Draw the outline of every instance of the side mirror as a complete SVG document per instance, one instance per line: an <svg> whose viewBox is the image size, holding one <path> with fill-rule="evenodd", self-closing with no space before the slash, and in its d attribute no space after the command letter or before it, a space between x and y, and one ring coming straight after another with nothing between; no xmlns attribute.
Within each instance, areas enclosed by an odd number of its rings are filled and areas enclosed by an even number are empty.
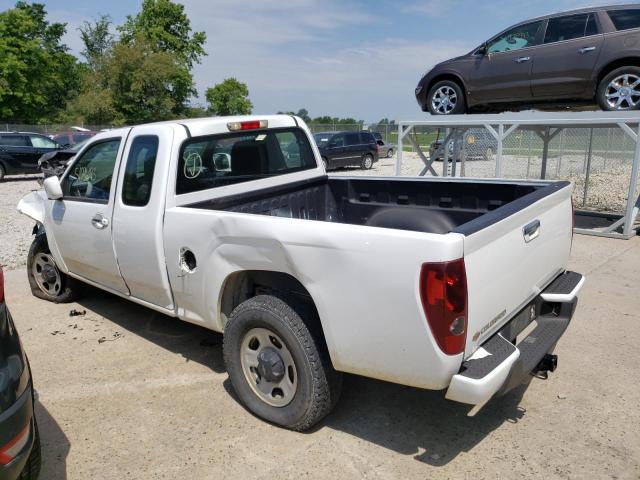
<svg viewBox="0 0 640 480"><path fill-rule="evenodd" d="M53 200L60 200L63 196L62 187L60 181L58 177L54 175L49 177L44 180L43 185L48 199Z"/></svg>

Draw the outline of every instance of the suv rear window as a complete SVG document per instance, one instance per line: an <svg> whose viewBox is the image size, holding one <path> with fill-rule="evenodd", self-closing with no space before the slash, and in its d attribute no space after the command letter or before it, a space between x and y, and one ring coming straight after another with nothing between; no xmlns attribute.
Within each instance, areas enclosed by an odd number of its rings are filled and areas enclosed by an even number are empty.
<svg viewBox="0 0 640 480"><path fill-rule="evenodd" d="M372 134L368 132L361 132L360 135L362 144L372 144L376 143L376 140Z"/></svg>
<svg viewBox="0 0 640 480"><path fill-rule="evenodd" d="M179 160L176 185L176 194L183 194L249 181L272 177L316 168L316 161L307 137L303 131L297 128L287 128L252 131L191 138L183 143Z"/></svg>
<svg viewBox="0 0 640 480"><path fill-rule="evenodd" d="M614 25L617 30L625 30L637 28L640 28L640 9L629 9L627 10L612 10L607 12Z"/></svg>
<svg viewBox="0 0 640 480"><path fill-rule="evenodd" d="M584 37L585 33L588 16L588 14L580 14L549 19L547 28L544 43L551 43Z"/></svg>

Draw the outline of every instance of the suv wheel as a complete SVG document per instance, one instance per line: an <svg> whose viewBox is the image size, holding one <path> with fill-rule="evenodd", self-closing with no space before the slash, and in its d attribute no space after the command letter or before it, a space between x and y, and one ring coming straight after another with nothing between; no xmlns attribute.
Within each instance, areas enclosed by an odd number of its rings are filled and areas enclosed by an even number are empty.
<svg viewBox="0 0 640 480"><path fill-rule="evenodd" d="M6 174L4 168L2 164L0 164L0 182L4 180L5 174Z"/></svg>
<svg viewBox="0 0 640 480"><path fill-rule="evenodd" d="M365 170L371 169L374 163L372 155L368 154L366 154L363 158L361 164L361 168Z"/></svg>
<svg viewBox="0 0 640 480"><path fill-rule="evenodd" d="M611 72L602 79L598 87L597 94L598 103L602 110L609 111L621 111L638 110L640 107L640 68L633 66L619 68Z"/></svg>
<svg viewBox="0 0 640 480"><path fill-rule="evenodd" d="M466 110L464 94L460 86L455 82L451 80L445 80L437 83L432 87L428 94L427 100L429 112L433 115L441 115L460 114L465 113Z"/></svg>
<svg viewBox="0 0 640 480"><path fill-rule="evenodd" d="M387 154L387 158L392 158L394 153L394 151L392 148L388 150Z"/></svg>

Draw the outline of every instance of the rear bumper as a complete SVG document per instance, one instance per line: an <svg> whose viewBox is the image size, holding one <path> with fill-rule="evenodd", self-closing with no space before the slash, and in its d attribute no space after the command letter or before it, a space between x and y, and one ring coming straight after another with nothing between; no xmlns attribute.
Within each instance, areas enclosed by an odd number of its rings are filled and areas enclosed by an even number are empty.
<svg viewBox="0 0 640 480"><path fill-rule="evenodd" d="M30 429L28 441L22 449L8 465L0 465L0 480L13 480L17 479L24 468L33 447L35 438L34 417L32 387L30 385L13 406L6 411L0 414L0 448L8 443L28 425Z"/></svg>
<svg viewBox="0 0 640 480"><path fill-rule="evenodd" d="M486 341L473 355L464 362L459 373L454 375L446 394L446 398L476 406L469 414L474 414L494 396L503 394L518 386L530 377L547 353L552 352L556 344L566 330L575 310L578 300L577 296L584 283L584 276L571 272L565 272L550 284L533 302L529 304L511 320L497 333ZM535 327L523 338L516 341L523 330L530 328L535 320Z"/></svg>

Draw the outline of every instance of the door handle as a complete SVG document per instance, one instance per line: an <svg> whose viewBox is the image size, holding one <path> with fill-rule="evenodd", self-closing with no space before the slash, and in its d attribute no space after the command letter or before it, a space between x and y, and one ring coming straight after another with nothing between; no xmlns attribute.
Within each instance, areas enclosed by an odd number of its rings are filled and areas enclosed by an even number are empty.
<svg viewBox="0 0 640 480"><path fill-rule="evenodd" d="M101 230L105 228L109 225L109 220L102 215L103 214L98 213L92 218L91 222L94 227L100 230Z"/></svg>
<svg viewBox="0 0 640 480"><path fill-rule="evenodd" d="M520 57L515 60L516 63L523 63L531 60L531 58L527 56L528 57Z"/></svg>
<svg viewBox="0 0 640 480"><path fill-rule="evenodd" d="M539 220L536 220L523 227L523 235L525 243L529 243L539 237L541 224Z"/></svg>
<svg viewBox="0 0 640 480"><path fill-rule="evenodd" d="M580 52L578 53L584 54L589 52L597 50L596 49L595 45L590 47L584 47L578 50Z"/></svg>

